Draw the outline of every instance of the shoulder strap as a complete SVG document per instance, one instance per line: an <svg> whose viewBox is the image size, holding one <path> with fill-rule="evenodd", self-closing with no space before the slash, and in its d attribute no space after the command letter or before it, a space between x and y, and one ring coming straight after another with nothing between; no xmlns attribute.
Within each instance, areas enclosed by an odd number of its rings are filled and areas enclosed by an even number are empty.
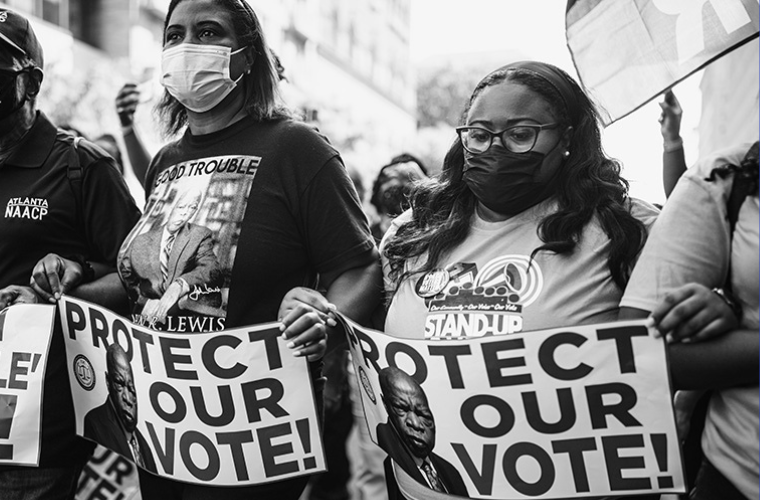
<svg viewBox="0 0 760 500"><path fill-rule="evenodd" d="M76 207L76 217L77 225L84 231L85 227L84 222L84 205L82 192L83 174L83 170L79 155L79 143L82 137L72 137L72 141L67 163L67 177L74 196Z"/></svg>
<svg viewBox="0 0 760 500"><path fill-rule="evenodd" d="M755 142L750 148L746 154L740 165L741 168L735 171L732 186L727 203L727 215L730 227L730 231L732 235L737 222L740 209L746 198L750 193L752 188L752 184L747 177L745 170L749 168L754 164L755 171L758 167L758 142Z"/></svg>

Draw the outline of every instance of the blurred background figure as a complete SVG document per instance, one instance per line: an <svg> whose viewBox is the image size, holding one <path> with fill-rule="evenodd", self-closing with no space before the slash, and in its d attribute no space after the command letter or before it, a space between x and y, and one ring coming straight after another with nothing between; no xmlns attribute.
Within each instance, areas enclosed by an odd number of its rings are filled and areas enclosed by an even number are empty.
<svg viewBox="0 0 760 500"><path fill-rule="evenodd" d="M134 115L140 100L140 91L138 85L133 83L127 83L122 86L117 95L115 101L115 105L121 126L122 134L129 162L141 186L145 189L145 177L151 158L151 157L137 133L134 127Z"/></svg>
<svg viewBox="0 0 760 500"><path fill-rule="evenodd" d="M393 158L387 165L381 168L374 182L370 202L376 210L378 217L371 227L371 231L377 242L379 242L389 227L392 219L399 215L409 207L408 197L414 184L428 178L428 171L421 161L410 154L403 153Z"/></svg>
<svg viewBox="0 0 760 500"><path fill-rule="evenodd" d="M116 166L123 176L124 172L123 161L121 151L115 137L110 134L102 134L93 140L93 142L107 152L115 160Z"/></svg>
<svg viewBox="0 0 760 500"><path fill-rule="evenodd" d="M661 125L661 132L663 140L663 185L666 197L669 197L682 174L686 171L685 155L680 130L683 112L680 103L670 88L663 95L663 99L659 104L662 111L658 121Z"/></svg>

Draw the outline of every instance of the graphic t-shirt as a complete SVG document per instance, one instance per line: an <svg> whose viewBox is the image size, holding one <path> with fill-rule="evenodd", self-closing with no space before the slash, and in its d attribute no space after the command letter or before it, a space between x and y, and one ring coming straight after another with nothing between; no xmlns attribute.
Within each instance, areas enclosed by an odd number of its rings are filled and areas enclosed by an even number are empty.
<svg viewBox="0 0 760 500"><path fill-rule="evenodd" d="M756 332L760 326L759 285L760 266L758 260L759 247L760 207L757 195L747 197L741 206L733 233L730 230L726 208L733 182L733 175L710 182L705 180L714 168L729 164L738 165L750 147L749 143L718 152L700 161L683 175L667 202L627 286L621 305L651 311L662 301L665 294L686 283L696 282L711 288L724 286L729 277L732 292L742 307L741 327ZM702 439L702 448L710 462L748 498L759 498L758 480L760 444L759 422L760 402L758 386L730 388L714 392L711 398Z"/></svg>
<svg viewBox="0 0 760 500"><path fill-rule="evenodd" d="M166 331L212 331L276 320L281 298L294 286L314 286L317 274L342 271L348 263L364 258L370 263L374 244L356 192L337 152L320 135L306 125L289 120L261 123L247 117L220 132L194 137L188 130L181 139L163 148L152 162L147 180L149 194L143 216L120 249L118 270L131 298L133 320ZM163 299L171 305L166 322L158 324L149 313Z"/></svg>
<svg viewBox="0 0 760 500"><path fill-rule="evenodd" d="M609 239L595 218L588 224L574 252L567 256L541 250L531 261L531 252L543 244L537 234L537 226L545 215L555 210L555 201L547 200L505 221L487 222L473 214L470 232L465 241L443 258L437 269L424 274L415 274L402 282L392 299L385 324L385 332L396 337L419 339L461 339L572 325L590 324L616 320L621 291L612 279L607 263ZM632 200L632 214L649 227L657 216L657 209L639 200ZM383 241L381 254L385 243L410 216L407 211L394 221ZM406 270L419 268L424 261L415 258L404 265ZM384 256L383 265L387 288L391 286L388 276L389 266Z"/></svg>

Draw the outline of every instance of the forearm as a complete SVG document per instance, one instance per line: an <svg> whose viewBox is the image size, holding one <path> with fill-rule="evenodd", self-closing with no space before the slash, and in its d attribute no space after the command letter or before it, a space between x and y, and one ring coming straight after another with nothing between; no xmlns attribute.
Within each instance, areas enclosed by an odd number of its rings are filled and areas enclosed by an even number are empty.
<svg viewBox="0 0 760 500"><path fill-rule="evenodd" d="M682 390L722 388L745 385L758 385L760 337L757 331L747 330L735 330L706 341L685 343L679 342L667 344L667 348L673 389ZM641 319L648 317L649 311L632 308L621 308L619 320Z"/></svg>
<svg viewBox="0 0 760 500"><path fill-rule="evenodd" d="M683 147L672 150L665 150L663 153L663 170L662 174L663 180L663 185L666 197L669 197L682 175L687 170Z"/></svg>
<svg viewBox="0 0 760 500"><path fill-rule="evenodd" d="M361 324L368 324L374 310L381 300L382 284L382 275L378 260L368 265L351 269L343 273L334 280L327 289L326 297L340 312L354 321ZM328 332L328 352L343 347L347 341L342 331L337 331L331 328Z"/></svg>
<svg viewBox="0 0 760 500"><path fill-rule="evenodd" d="M96 280L79 286L71 291L69 295L89 301L107 308L118 314L123 315L127 315L129 310L128 303L128 298L126 290L122 284L117 273L113 272Z"/></svg>
<svg viewBox="0 0 760 500"><path fill-rule="evenodd" d="M671 377L674 389L712 389L739 386L758 386L758 368L760 368L758 353L760 349L760 336L757 331L747 330L737 330L704 342L668 344L668 351Z"/></svg>
<svg viewBox="0 0 760 500"><path fill-rule="evenodd" d="M148 152L132 126L129 131L126 131L123 135L125 145L128 158L134 172L142 187L145 188L145 179L151 158Z"/></svg>

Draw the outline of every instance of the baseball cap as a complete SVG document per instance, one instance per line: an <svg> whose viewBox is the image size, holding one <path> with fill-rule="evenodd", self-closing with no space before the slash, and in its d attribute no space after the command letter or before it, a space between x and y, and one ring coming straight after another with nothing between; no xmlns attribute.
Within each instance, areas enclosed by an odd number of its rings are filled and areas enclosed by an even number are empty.
<svg viewBox="0 0 760 500"><path fill-rule="evenodd" d="M0 9L0 70L18 71L26 68L9 56L16 56L17 59L30 60L35 67L43 69L43 53L42 48L27 18L11 10Z"/></svg>

